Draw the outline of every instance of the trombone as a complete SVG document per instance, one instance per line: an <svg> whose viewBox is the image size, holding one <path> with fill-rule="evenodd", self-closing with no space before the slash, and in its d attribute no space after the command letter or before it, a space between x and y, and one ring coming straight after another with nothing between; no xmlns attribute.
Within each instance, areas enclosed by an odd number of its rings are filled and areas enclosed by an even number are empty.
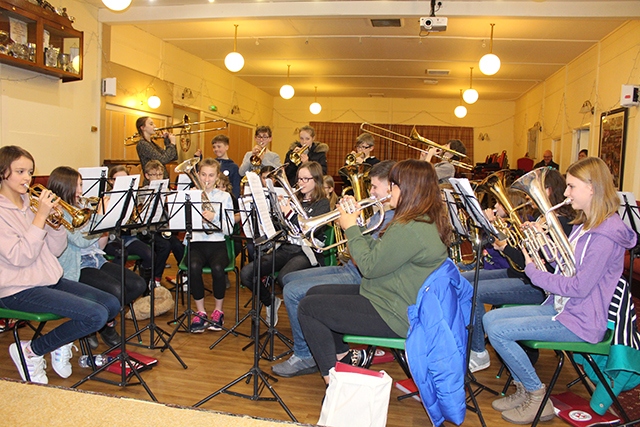
<svg viewBox="0 0 640 427"><path fill-rule="evenodd" d="M179 136L222 130L228 128L228 122L223 119L214 119L197 122L190 122L189 116L185 114L183 117L183 121L174 125L155 129L155 133L151 137L151 139L164 139L163 133L168 130L177 128L181 129ZM137 144L141 136L138 132L133 135L125 138L124 143L125 146L129 146ZM191 130L191 126L197 126L209 123L216 123L221 121L223 125L219 127L207 129Z"/></svg>
<svg viewBox="0 0 640 427"><path fill-rule="evenodd" d="M429 151L422 149L382 134L380 131L385 132L397 137L411 141L418 141L432 147L459 157L461 158L466 157L466 155L438 144L430 140L419 135L414 126L410 137L376 125L365 122L360 126L361 130L379 138L387 140L424 153ZM468 170L473 170L473 166L467 163L448 158L441 154L434 154L434 156L442 160L446 160L453 165Z"/></svg>

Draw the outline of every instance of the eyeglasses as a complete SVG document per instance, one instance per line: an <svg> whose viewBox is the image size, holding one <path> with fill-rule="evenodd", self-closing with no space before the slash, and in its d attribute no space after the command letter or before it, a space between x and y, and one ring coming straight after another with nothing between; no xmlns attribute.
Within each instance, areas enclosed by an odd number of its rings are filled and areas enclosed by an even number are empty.
<svg viewBox="0 0 640 427"><path fill-rule="evenodd" d="M359 145L358 147L360 148L367 149L372 147L372 145Z"/></svg>
<svg viewBox="0 0 640 427"><path fill-rule="evenodd" d="M314 177L298 177L297 180L306 183L314 179L312 178Z"/></svg>
<svg viewBox="0 0 640 427"><path fill-rule="evenodd" d="M390 182L390 188L393 189L394 187L398 187L399 190L400 188L398 184L394 182Z"/></svg>
<svg viewBox="0 0 640 427"><path fill-rule="evenodd" d="M153 177L162 177L165 175L161 172L157 172L159 173L147 173L148 176Z"/></svg>
<svg viewBox="0 0 640 427"><path fill-rule="evenodd" d="M256 136L256 139L258 139L262 140L271 138L271 136L265 135L260 135Z"/></svg>

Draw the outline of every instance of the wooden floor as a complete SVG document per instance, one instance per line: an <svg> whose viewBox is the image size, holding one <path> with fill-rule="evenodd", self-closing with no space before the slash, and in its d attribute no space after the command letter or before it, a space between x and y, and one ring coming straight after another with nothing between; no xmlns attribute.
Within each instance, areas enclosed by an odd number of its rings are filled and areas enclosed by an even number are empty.
<svg viewBox="0 0 640 427"><path fill-rule="evenodd" d="M201 334L178 333L171 342L172 346L188 366L185 370L170 352L135 348L130 349L158 358L158 366L141 375L159 402L190 406L244 374L253 366L253 346L244 352L243 347L249 342L248 338L229 336L212 350L208 348L222 333L207 331ZM321 375L316 374L288 379L282 378L270 384L300 423L317 423L325 387ZM290 420L286 412L276 401L258 401L222 394L206 403L201 407L214 410L280 420ZM401 427L431 425L422 404L413 399L397 401L400 391L393 387L387 425ZM92 380L81 385L80 389L146 400L151 399L141 385L118 386ZM0 333L0 377L19 379L19 375L10 358L7 350L13 339L11 333ZM511 425L501 419L499 414L491 408L491 401L495 398L485 390L478 398L487 426ZM65 379L59 378L49 365L47 369L50 384L69 387L89 373L88 369L79 367L74 353L72 377ZM488 369L477 373L477 380L499 391L503 387L504 379L495 379L499 366L494 364ZM547 383L556 362L555 356L550 352L543 352L538 363L540 376ZM235 292L230 288L225 299L225 327L233 326ZM401 369L394 363L374 365L373 369L384 369L394 380L406 378ZM566 367L554 392L565 391L567 383L575 377L570 367ZM286 310L282 307L280 311L279 331L287 336L291 336ZM157 324L168 332L173 329L166 323L173 318L173 311L157 318ZM253 381L248 385L242 382L232 387L232 391L253 394ZM476 414L468 411L463 426L481 426ZM261 360L259 367L269 374L272 362ZM240 295L241 306L249 299L249 291L242 289ZM541 425L554 426L566 425L562 420L556 418L552 421ZM571 388L576 394L587 396L581 384ZM118 381L120 377L109 373L102 373L102 378ZM276 354L282 353L286 347L276 339ZM251 324L247 321L238 330L249 334ZM206 298L208 311L213 308L213 297L209 294ZM261 391L260 397L273 397L267 388ZM166 271L165 275L175 275L175 268ZM143 335L145 344L149 342L149 332ZM127 320L127 331L134 329L131 322ZM248 311L241 307L241 317ZM29 336L28 329L22 329L24 335ZM232 273L230 279L233 285L234 278ZM492 361L497 360L492 352ZM101 343L100 351L106 347Z"/></svg>

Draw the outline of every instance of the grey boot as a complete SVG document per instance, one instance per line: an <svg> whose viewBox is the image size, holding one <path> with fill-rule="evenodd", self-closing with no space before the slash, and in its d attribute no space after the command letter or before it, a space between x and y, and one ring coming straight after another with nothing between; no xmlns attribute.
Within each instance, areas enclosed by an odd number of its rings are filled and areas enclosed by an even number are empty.
<svg viewBox="0 0 640 427"><path fill-rule="evenodd" d="M496 411L503 412L514 408L522 404L526 399L526 391L522 383L514 381L516 388L516 392L503 398L497 399L492 402L492 406Z"/></svg>
<svg viewBox="0 0 640 427"><path fill-rule="evenodd" d="M541 389L531 392L526 391L526 400L521 405L509 410L502 412L502 418L509 422L516 424L530 424L532 423L543 400L546 390L544 384ZM540 418L540 421L549 421L554 418L555 414L554 407L549 399L545 404L544 409Z"/></svg>

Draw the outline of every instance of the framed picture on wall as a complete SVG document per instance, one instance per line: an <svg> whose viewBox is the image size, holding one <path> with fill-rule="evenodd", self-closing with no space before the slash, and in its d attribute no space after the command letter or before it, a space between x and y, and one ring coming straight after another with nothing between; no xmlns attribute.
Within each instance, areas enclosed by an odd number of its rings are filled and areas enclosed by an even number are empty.
<svg viewBox="0 0 640 427"><path fill-rule="evenodd" d="M600 122L599 156L608 166L614 178L614 185L621 191L624 171L624 159L626 138L627 112L625 107L601 113Z"/></svg>

